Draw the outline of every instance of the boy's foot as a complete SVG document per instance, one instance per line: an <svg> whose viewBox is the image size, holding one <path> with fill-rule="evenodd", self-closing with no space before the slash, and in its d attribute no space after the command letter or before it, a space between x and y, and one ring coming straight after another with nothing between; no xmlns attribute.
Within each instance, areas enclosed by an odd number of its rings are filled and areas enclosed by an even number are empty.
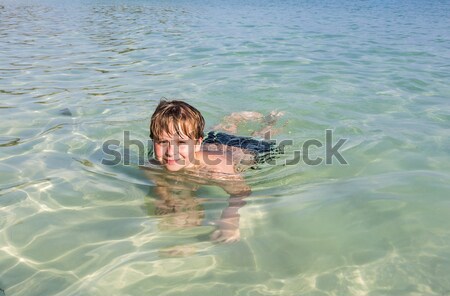
<svg viewBox="0 0 450 296"><path fill-rule="evenodd" d="M265 118L266 124L270 125L274 125L280 117L284 116L284 112L280 111L271 111Z"/></svg>

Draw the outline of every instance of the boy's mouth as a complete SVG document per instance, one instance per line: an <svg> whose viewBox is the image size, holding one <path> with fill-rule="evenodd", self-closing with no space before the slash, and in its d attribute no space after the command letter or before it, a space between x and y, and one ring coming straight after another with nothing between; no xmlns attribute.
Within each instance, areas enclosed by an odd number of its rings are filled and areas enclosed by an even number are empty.
<svg viewBox="0 0 450 296"><path fill-rule="evenodd" d="M180 160L178 159L165 159L166 164L171 165L173 165L180 164Z"/></svg>

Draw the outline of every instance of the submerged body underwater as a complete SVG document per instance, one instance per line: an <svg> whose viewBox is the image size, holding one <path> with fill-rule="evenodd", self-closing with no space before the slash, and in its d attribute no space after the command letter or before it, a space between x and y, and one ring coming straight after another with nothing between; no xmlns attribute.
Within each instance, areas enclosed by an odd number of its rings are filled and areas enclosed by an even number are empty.
<svg viewBox="0 0 450 296"><path fill-rule="evenodd" d="M107 1L3 0L0 6L0 33L2 44L0 59L0 214L0 292L8 296L49 295L257 295L446 295L450 289L450 238L448 197L450 180L449 157L450 149L449 75L450 39L448 27L449 1L289 1L273 3L269 1L147 1L139 0ZM182 99L198 107L208 123L205 131L223 131L226 135L211 134L212 141L230 134L276 142L287 141L282 154L241 173L251 192L239 206L239 239L231 244L220 244L211 239L224 210L231 206L228 192L213 182L164 174L157 170L140 169L140 145L125 146L126 131L132 140L148 142L148 118L162 97ZM277 115L283 113L276 125L277 134L267 139L254 121L230 125L233 113L246 111ZM103 165L103 145L113 138L121 143L116 147L122 158L118 165ZM327 156L342 138L346 140L339 150L347 165ZM149 174L167 185L159 189ZM167 198L159 199L156 191L161 189ZM235 184L227 190L240 189Z"/></svg>

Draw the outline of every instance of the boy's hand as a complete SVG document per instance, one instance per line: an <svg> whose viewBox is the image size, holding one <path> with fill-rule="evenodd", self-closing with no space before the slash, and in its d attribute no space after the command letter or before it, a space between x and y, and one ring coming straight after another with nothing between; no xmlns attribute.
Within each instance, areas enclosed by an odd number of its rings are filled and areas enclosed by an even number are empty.
<svg viewBox="0 0 450 296"><path fill-rule="evenodd" d="M218 243L231 243L238 242L240 239L240 230L238 229L219 229L215 231L214 231L211 236L211 240Z"/></svg>
<svg viewBox="0 0 450 296"><path fill-rule="evenodd" d="M217 223L218 229L212 233L211 238L214 242L221 243L232 243L236 242L240 240L240 236L239 223L240 215L236 213L231 216L226 214L232 209L226 209L221 219Z"/></svg>

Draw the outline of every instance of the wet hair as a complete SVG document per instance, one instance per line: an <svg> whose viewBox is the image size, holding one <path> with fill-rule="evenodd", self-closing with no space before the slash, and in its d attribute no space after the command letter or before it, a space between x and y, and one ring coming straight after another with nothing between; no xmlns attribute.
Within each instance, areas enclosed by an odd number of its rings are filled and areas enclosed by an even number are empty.
<svg viewBox="0 0 450 296"><path fill-rule="evenodd" d="M205 120L201 114L197 109L185 102L177 100L170 101L163 99L156 108L151 118L150 127L150 138L157 140L161 138L163 133L170 135L175 133L181 136L186 136L190 139L194 139L196 140L203 137L204 133Z"/></svg>

